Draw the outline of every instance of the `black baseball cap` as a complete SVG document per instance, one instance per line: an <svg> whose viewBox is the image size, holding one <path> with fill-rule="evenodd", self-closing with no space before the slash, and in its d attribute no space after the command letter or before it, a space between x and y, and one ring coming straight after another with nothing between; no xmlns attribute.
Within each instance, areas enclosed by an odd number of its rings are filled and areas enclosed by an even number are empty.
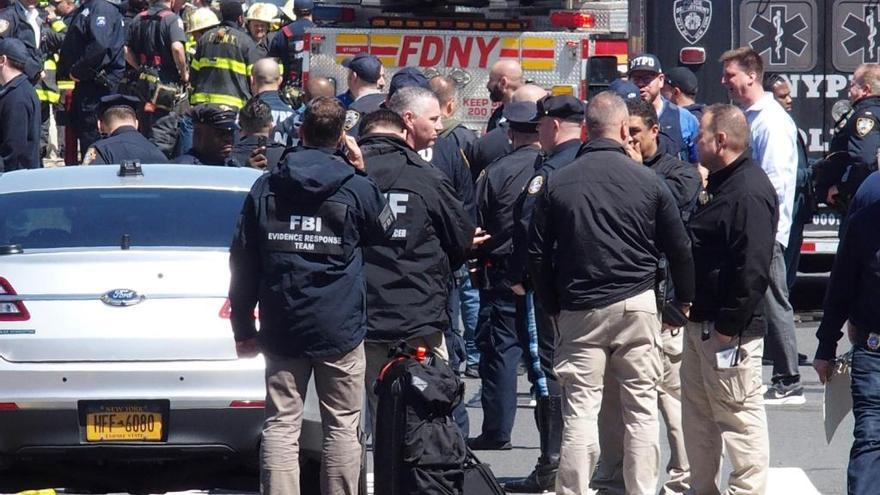
<svg viewBox="0 0 880 495"><path fill-rule="evenodd" d="M0 55L4 55L9 59L20 64L24 64L28 62L29 58L28 52L23 42L15 38L4 38L0 40Z"/></svg>
<svg viewBox="0 0 880 495"><path fill-rule="evenodd" d="M583 122L585 118L585 104L579 99L571 95L560 95L556 96L547 96L538 101L537 106L537 114L538 118L545 117L553 117L572 122Z"/></svg>
<svg viewBox="0 0 880 495"><path fill-rule="evenodd" d="M98 111L98 115L101 116L108 108L119 106L126 106L137 112L140 108L142 104L138 98L128 95L112 94L100 98Z"/></svg>
<svg viewBox="0 0 880 495"><path fill-rule="evenodd" d="M652 54L646 53L637 56L631 59L629 65L629 73L636 71L641 71L658 73L662 73L662 67L659 58Z"/></svg>
<svg viewBox="0 0 880 495"><path fill-rule="evenodd" d="M195 123L207 125L213 128L217 129L233 131L239 129L239 127L236 122L237 118L237 112L234 108L224 105L211 104L207 103L198 105L193 109L191 115Z"/></svg>
<svg viewBox="0 0 880 495"><path fill-rule="evenodd" d="M674 87L679 89L684 93L688 95L695 95L698 90L698 81L696 76L692 71L685 67L675 67L666 73L666 83Z"/></svg>
<svg viewBox="0 0 880 495"><path fill-rule="evenodd" d="M507 120L512 130L520 132L531 133L537 132L538 118L538 108L536 102L526 101L512 102L504 105L502 114Z"/></svg>
<svg viewBox="0 0 880 495"><path fill-rule="evenodd" d="M405 67L396 72L392 78L389 85L388 98L390 99L393 94L400 89L407 87L419 87L430 90L430 86L429 81L425 75L419 70L413 67Z"/></svg>
<svg viewBox="0 0 880 495"><path fill-rule="evenodd" d="M347 58L342 61L342 66L351 70L360 78L370 83L377 83L380 77L382 65L378 58L367 53L362 52L352 57Z"/></svg>

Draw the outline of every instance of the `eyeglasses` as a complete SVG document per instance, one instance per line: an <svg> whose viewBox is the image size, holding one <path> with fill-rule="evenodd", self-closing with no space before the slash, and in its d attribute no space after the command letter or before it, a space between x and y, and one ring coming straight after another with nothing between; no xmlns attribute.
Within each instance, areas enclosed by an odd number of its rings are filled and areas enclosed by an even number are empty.
<svg viewBox="0 0 880 495"><path fill-rule="evenodd" d="M648 72L646 73L642 73L630 75L630 80L635 84L639 86L650 84L660 74L656 73Z"/></svg>

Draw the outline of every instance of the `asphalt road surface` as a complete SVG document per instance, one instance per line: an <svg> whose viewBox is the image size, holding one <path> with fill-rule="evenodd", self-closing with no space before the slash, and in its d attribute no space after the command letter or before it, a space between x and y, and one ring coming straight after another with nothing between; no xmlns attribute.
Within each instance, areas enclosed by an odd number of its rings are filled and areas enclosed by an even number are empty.
<svg viewBox="0 0 880 495"><path fill-rule="evenodd" d="M849 448L852 441L852 416L846 418L830 444L826 444L823 423L823 389L811 367L803 366L801 371L806 397L806 404L794 406L767 406L771 446L771 465L769 495L841 495L845 493L846 470ZM114 492L113 487L121 483L138 486L140 494L214 487L211 493L256 493L256 477L214 463L167 465L157 469L126 472L102 471L103 467L93 467L88 473L80 466L47 466L45 471L0 474L0 493L14 493L27 489L69 486L69 490L58 490L65 493ZM519 382L521 395L513 435L513 449L505 452L480 452L480 458L491 466L497 477L503 481L526 475L532 468L538 456L538 439L534 424L532 410L528 405L528 383L523 375ZM820 306L825 280L821 275L800 280L792 297L798 311L797 338L800 352L812 357L816 346L814 334L818 323L816 311ZM472 434L478 434L483 412L478 408L468 408ZM466 379L466 398L470 399L479 389L479 380ZM663 466L668 455L664 432L660 432ZM764 366L765 382L769 382L770 367Z"/></svg>

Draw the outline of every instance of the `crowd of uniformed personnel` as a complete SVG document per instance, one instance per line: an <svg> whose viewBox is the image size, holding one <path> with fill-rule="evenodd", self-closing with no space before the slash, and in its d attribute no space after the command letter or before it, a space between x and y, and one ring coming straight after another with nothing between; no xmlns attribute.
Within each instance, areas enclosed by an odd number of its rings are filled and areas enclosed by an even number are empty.
<svg viewBox="0 0 880 495"><path fill-rule="evenodd" d="M134 150L126 156L124 146L144 149L152 142L168 161L246 166L279 158L273 146L289 147L297 142L296 127L307 97L333 93L328 80L318 78L308 87L302 87L303 31L311 25L312 1L289 1L282 9L270 3L244 4L236 1L184 3L180 0L130 0L121 4L104 0L54 0L40 4L35 0L9 0L0 11L0 31L13 85L23 89L3 95L5 108L21 110L16 119L7 119L0 141L0 171L39 167L46 163L84 164L157 157L156 153L140 156ZM238 112L250 104L252 136L261 134L266 114L270 115L272 132L268 140L239 141L233 132L238 129ZM221 153L205 150L207 142L233 141L234 145L220 145ZM141 136L128 132L133 126Z"/></svg>
<svg viewBox="0 0 880 495"><path fill-rule="evenodd" d="M658 407L666 424L671 451L664 493L716 493L722 446L733 466L730 493L764 493L770 455L764 402L803 403L789 290L815 184L822 200L849 213L841 249L848 255L835 267L814 367L827 381L843 323L849 319L855 370L880 369L880 315L865 295L879 290L876 151L880 142L880 66L867 64L856 70L850 92L855 111L839 125L828 159L811 169L793 121L784 78L765 74L760 55L747 48L724 54L722 81L736 105L699 105L696 77L684 67L664 71L658 58L647 53L631 59L628 74L586 102L529 84L516 60L499 60L492 66L486 90L496 107L481 137L455 119L458 101L456 81L441 75L429 79L417 68L400 68L389 80L379 59L364 52L345 60L347 90L337 96L332 82L316 73L303 85L303 35L311 23L311 0L276 5L225 0L212 6L169 0L141 2L15 0L0 13L0 171L39 167L62 149L67 165L115 164L124 161L253 167L267 170L248 197L231 251L233 328L240 356L263 352L267 361L267 412L261 459L265 493L298 493L297 441L307 381L314 374L326 432L321 484L325 493L353 493L360 464L358 428L364 391L374 423L376 399L370 391L384 360L399 341L425 348L481 384L482 426L473 437L463 403L453 414L471 449L509 449L517 405L517 367L525 362L534 398L541 453L533 473L506 486L510 492L654 493L659 476ZM871 444L877 377L853 375L858 424L850 485L867 494L880 461ZM760 390L764 336L774 375L766 393ZM259 333L252 315L260 304Z"/></svg>

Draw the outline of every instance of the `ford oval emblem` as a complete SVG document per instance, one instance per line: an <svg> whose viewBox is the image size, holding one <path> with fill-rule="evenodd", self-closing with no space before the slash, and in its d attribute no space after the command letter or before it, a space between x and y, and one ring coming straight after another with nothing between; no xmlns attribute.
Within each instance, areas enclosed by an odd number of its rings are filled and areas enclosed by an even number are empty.
<svg viewBox="0 0 880 495"><path fill-rule="evenodd" d="M104 303L111 306L131 306L139 303L144 300L144 296L138 294L136 291L128 289L114 289L103 294L100 299Z"/></svg>

